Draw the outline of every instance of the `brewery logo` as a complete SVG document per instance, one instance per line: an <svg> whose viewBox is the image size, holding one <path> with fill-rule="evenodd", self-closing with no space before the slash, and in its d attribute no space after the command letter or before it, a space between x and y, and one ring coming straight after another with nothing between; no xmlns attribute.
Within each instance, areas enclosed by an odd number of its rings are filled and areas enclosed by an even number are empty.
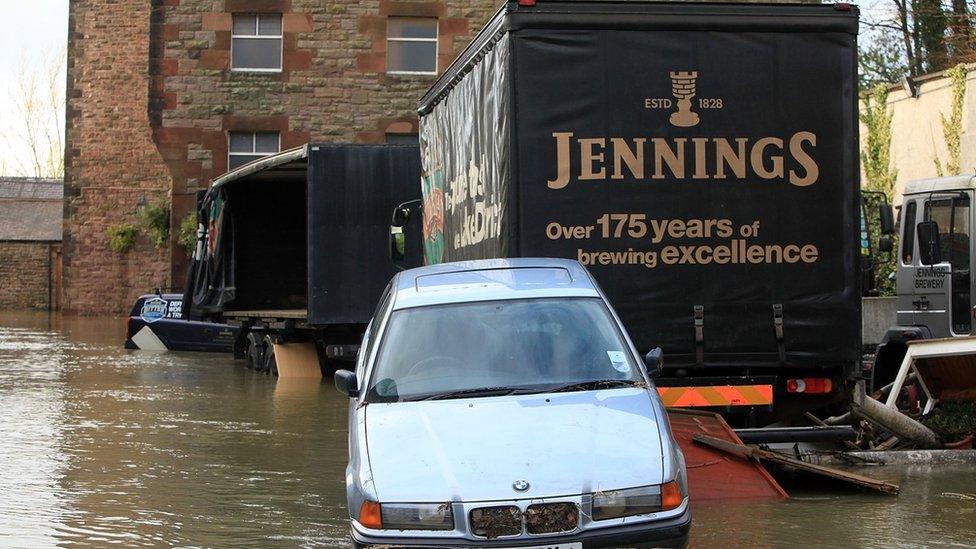
<svg viewBox="0 0 976 549"><path fill-rule="evenodd" d="M670 76L672 84L672 94L677 100L677 111L672 114L669 119L670 123L679 127L693 127L699 123L699 115L691 110L692 105L691 100L695 97L696 87L697 72L671 72Z"/></svg>
<svg viewBox="0 0 976 549"><path fill-rule="evenodd" d="M168 302L160 297L155 297L145 301L140 312L140 316L146 323L153 323L165 317L167 312Z"/></svg>
<svg viewBox="0 0 976 549"><path fill-rule="evenodd" d="M698 71L673 71L669 73L671 85L671 97L644 98L644 108L672 111L668 119L669 123L675 127L686 128L697 126L701 120L698 111L713 109L722 109L724 101L719 98L701 98L697 92L697 80L699 75Z"/></svg>
<svg viewBox="0 0 976 549"><path fill-rule="evenodd" d="M724 110L724 99L720 97L700 97L698 86L699 71L680 70L668 72L671 97L646 97L643 108L661 111L670 127L662 123L658 135L606 135L578 134L570 129L550 132L555 154L554 177L545 181L549 189L564 189L572 182L603 181L709 180L713 181L734 180L744 181L779 180L797 187L811 186L819 180L820 172L816 134L806 129L772 135L744 137L720 135L701 135L701 130L691 137L686 137L671 128L696 128L707 111Z"/></svg>

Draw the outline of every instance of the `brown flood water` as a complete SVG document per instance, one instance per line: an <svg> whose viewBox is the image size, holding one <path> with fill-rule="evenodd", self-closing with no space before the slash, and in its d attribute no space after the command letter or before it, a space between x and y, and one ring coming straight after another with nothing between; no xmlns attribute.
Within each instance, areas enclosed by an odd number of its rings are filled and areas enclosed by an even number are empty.
<svg viewBox="0 0 976 549"><path fill-rule="evenodd" d="M0 546L31 547L75 545L160 546L346 547L348 543L344 494L344 469L346 461L346 401L328 384L290 386L245 369L225 355L125 351L123 321L0 312ZM976 470L959 468L873 468L869 473L902 483L903 494L897 498L847 490L798 488L789 503L725 503L721 505L694 505L693 547L976 547L976 501L961 500L944 493L976 493Z"/></svg>

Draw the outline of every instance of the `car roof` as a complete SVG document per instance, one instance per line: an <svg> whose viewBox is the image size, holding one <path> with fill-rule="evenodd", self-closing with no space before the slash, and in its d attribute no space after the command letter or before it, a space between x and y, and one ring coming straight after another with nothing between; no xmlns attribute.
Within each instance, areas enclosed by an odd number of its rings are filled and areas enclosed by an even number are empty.
<svg viewBox="0 0 976 549"><path fill-rule="evenodd" d="M401 309L433 305L511 299L524 299L550 297L599 297L601 294L587 271L576 260L543 258L514 258L467 261L439 264L402 271L394 279L394 309Z"/></svg>

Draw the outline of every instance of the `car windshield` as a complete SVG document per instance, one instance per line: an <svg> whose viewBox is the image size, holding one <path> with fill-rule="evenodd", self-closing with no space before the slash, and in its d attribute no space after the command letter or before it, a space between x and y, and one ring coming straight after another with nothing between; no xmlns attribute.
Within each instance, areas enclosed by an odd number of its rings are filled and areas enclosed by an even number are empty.
<svg viewBox="0 0 976 549"><path fill-rule="evenodd" d="M367 400L377 402L501 394L607 387L640 383L643 378L606 305L597 298L562 299L511 300L443 305L401 310L392 314L371 379Z"/></svg>

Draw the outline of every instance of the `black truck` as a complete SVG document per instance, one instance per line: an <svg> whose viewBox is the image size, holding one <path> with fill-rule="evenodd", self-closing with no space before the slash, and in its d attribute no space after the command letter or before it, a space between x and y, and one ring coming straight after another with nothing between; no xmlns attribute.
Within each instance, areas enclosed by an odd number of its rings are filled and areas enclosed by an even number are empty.
<svg viewBox="0 0 976 549"><path fill-rule="evenodd" d="M420 158L417 146L389 145L341 145L313 143L252 162L215 179L198 202L198 242L185 291L183 313L240 326L234 346L235 357L246 359L248 367L276 374L286 358L300 375L320 374L328 360L352 357L381 293L396 270L386 250L390 211L397 205L419 197ZM419 239L402 251L419 260Z"/></svg>
<svg viewBox="0 0 976 549"><path fill-rule="evenodd" d="M419 108L423 206L395 211L394 226L422 214L425 263L497 257L552 256L578 259L599 280L642 352L663 346L667 366L658 386L666 405L708 407L781 416L826 405L842 397L845 381L859 373L861 350L861 279L856 50L859 11L850 5L784 5L522 0L505 4L421 100Z"/></svg>

